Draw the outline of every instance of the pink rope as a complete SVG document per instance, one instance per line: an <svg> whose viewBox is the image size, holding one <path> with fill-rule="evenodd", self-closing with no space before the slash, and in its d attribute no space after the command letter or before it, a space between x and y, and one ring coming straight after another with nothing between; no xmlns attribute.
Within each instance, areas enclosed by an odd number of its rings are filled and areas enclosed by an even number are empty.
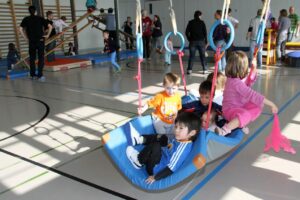
<svg viewBox="0 0 300 200"><path fill-rule="evenodd" d="M142 107L142 84L141 69L141 63L143 60L142 58L138 58L138 74L134 77L137 81L138 85L138 107L140 111ZM139 115L141 115L140 113L139 111Z"/></svg>
<svg viewBox="0 0 300 200"><path fill-rule="evenodd" d="M216 51L215 58L214 57L215 61L215 65L213 78L211 91L210 96L210 100L208 109L207 114L207 118L205 128L206 131L209 127L209 122L211 111L215 88L217 75L218 71L218 63L221 59L224 54L224 53L225 52L221 53L221 47L218 47Z"/></svg>
<svg viewBox="0 0 300 200"><path fill-rule="evenodd" d="M182 75L182 79L184 86L185 95L187 95L186 82L185 78L183 65L182 58L184 55L184 53L182 51L178 50L177 52L180 64L181 73Z"/></svg>

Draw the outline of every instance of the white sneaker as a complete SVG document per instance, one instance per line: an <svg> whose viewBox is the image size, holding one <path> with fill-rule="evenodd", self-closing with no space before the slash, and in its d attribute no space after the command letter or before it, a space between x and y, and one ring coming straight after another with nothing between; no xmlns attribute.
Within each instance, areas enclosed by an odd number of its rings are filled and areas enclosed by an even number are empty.
<svg viewBox="0 0 300 200"><path fill-rule="evenodd" d="M246 134L249 134L250 131L248 127L244 127L243 129L242 127L242 131Z"/></svg>
<svg viewBox="0 0 300 200"><path fill-rule="evenodd" d="M134 168L139 169L142 167L142 166L138 160L138 156L139 152L131 146L128 146L126 150L126 153L127 157L134 167Z"/></svg>
<svg viewBox="0 0 300 200"><path fill-rule="evenodd" d="M47 81L45 80L47 79L43 76L42 76L38 78L38 81L43 82Z"/></svg>
<svg viewBox="0 0 300 200"><path fill-rule="evenodd" d="M130 124L131 128L130 126L131 133L130 131L131 140L131 144L134 146L139 144L143 144L143 136L140 135L134 127Z"/></svg>

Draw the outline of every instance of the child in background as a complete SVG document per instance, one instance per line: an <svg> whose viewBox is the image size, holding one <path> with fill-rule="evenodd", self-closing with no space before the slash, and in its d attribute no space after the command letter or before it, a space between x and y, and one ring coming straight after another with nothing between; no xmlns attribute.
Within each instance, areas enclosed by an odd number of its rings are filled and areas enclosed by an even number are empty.
<svg viewBox="0 0 300 200"><path fill-rule="evenodd" d="M7 56L7 66L8 72L12 72L11 71L14 67L14 66L20 58L20 55L15 46L13 43L9 43L8 46L8 51L9 49Z"/></svg>
<svg viewBox="0 0 300 200"><path fill-rule="evenodd" d="M277 18L273 17L271 19L271 29L275 30L276 32L278 29L278 22L277 24L276 19Z"/></svg>
<svg viewBox="0 0 300 200"><path fill-rule="evenodd" d="M77 50L75 46L74 46L72 42L69 42L68 45L69 49L68 50L67 56L72 56L76 55L76 50Z"/></svg>
<svg viewBox="0 0 300 200"><path fill-rule="evenodd" d="M224 136L230 133L233 129L246 127L250 122L255 120L260 114L262 110L264 104L270 106L273 113L277 113L278 109L274 103L267 99L262 95L248 87L242 80L247 77L248 73L248 57L243 51L237 51L232 53L229 57L225 71L227 78L224 91L223 104L223 116L230 122L225 124L222 128L217 127L215 131L217 133Z"/></svg>
<svg viewBox="0 0 300 200"><path fill-rule="evenodd" d="M111 61L112 64L116 73L117 73L121 72L121 68L117 62L116 61L116 51L120 49L117 45L117 44L112 37L109 37L109 33L108 31L104 31L103 33L104 43L104 53L108 53L110 55Z"/></svg>
<svg viewBox="0 0 300 200"><path fill-rule="evenodd" d="M201 127L201 123L198 117L192 113L187 113L181 112L177 117L175 121L175 127L173 133L175 138L168 144L167 136L163 135L139 135L136 131L131 133L132 141L137 141L132 145L142 144L146 146L139 152L132 146L128 146L126 150L126 154L128 158L131 162L134 167L140 169L144 164L149 177L145 181L149 184L153 183L154 181L159 180L171 175L179 169L184 162L188 157L193 147L193 143L196 139Z"/></svg>
<svg viewBox="0 0 300 200"><path fill-rule="evenodd" d="M183 110L186 112L195 112L200 118L203 114L206 110L207 112L210 99L212 84L210 81L206 80L200 84L199 90L200 98L200 102L199 100L191 102L183 105ZM222 112L222 106L219 105L213 102L212 103L212 108L216 110L217 114L221 114Z"/></svg>
<svg viewBox="0 0 300 200"><path fill-rule="evenodd" d="M165 65L171 65L171 58L172 54L165 49ZM171 38L170 36L167 40L167 45L170 50L173 51L173 43Z"/></svg>
<svg viewBox="0 0 300 200"><path fill-rule="evenodd" d="M215 110L213 109L211 109L210 117L209 121L209 125L208 130L212 132L214 132L217 126L216 121L217 123L217 114ZM208 111L204 112L201 118L201 123L202 123L201 127L205 129L206 128L207 118L207 112Z"/></svg>
<svg viewBox="0 0 300 200"><path fill-rule="evenodd" d="M226 81L226 77L223 73L219 72L218 71L217 75L215 91L215 95L213 101L214 102L218 104L218 105L222 105L223 97L223 93ZM207 78L208 81L212 82L213 80L214 73L210 73Z"/></svg>
<svg viewBox="0 0 300 200"><path fill-rule="evenodd" d="M56 31L56 34L61 34L63 31L63 29L69 27L69 26L66 22L67 18L64 16L61 17L61 18L57 20L53 20L53 25Z"/></svg>
<svg viewBox="0 0 300 200"><path fill-rule="evenodd" d="M180 83L180 78L178 75L171 73L167 73L164 77L163 81L164 91L157 94L145 104L142 108L138 110L138 113L141 114L149 108L154 108L154 112L152 113L153 123L155 129L157 134L172 134L174 126L174 122L176 118L178 111L181 110L181 97L179 93L178 94L178 90Z"/></svg>

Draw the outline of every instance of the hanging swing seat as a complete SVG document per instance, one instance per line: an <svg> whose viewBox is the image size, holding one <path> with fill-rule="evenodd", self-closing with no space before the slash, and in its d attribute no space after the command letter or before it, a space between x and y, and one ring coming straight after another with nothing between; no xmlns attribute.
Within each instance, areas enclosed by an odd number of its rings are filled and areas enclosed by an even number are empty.
<svg viewBox="0 0 300 200"><path fill-rule="evenodd" d="M239 144L243 139L244 134L241 129L237 129L227 136L219 136L215 133L201 130L198 137L194 143L193 148L189 156L178 170L171 175L163 179L156 181L151 184L147 184L145 181L148 176L145 168L138 169L134 168L130 161L128 159L125 152L127 147L131 142L130 135L133 130L143 135L156 133L152 123L151 115L144 116L135 118L107 134L102 137L102 142L106 150L113 161L122 173L135 185L146 190L161 190L166 189L179 183L193 174L197 171L202 169L207 164L217 159L227 153ZM134 146L137 150L141 150L144 147L141 145Z"/></svg>

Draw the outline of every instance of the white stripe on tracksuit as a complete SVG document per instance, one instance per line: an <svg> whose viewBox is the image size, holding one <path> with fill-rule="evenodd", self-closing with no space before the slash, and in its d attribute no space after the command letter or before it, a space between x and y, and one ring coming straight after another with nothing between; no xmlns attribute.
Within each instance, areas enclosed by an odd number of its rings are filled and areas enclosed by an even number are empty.
<svg viewBox="0 0 300 200"><path fill-rule="evenodd" d="M170 160L170 164L169 162L168 166L172 171L174 167L177 163L187 144L188 143L181 143L177 148L176 152L173 154Z"/></svg>

